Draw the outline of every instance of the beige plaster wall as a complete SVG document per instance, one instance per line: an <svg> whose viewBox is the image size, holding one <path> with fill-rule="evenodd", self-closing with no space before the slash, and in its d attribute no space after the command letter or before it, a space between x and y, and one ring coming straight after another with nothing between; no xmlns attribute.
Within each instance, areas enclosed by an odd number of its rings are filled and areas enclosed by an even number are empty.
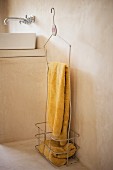
<svg viewBox="0 0 113 170"><path fill-rule="evenodd" d="M0 143L13 141L22 140L33 138L37 132L36 128L35 127L35 123L42 121L43 122L46 105L46 61L45 57L30 57L26 58L22 57L24 58L9 58L11 59L4 58L0 58Z"/></svg>
<svg viewBox="0 0 113 170"><path fill-rule="evenodd" d="M113 0L56 0L58 1L50 0L28 0L23 1L19 0L8 0L8 16L17 16L22 17L27 14L36 16L36 21L33 25L28 25L20 24L16 22L10 22L8 26L9 28L9 32L36 32L38 37L38 47L42 47L48 37L51 33L52 18L52 14L50 12L51 7L54 7L56 11L55 21L58 28L58 33L72 45L71 66L72 104L72 127L80 134L80 138L77 141L78 145L81 147L78 153L78 158L79 156L81 162L86 165L89 169L94 170L112 170L113 168L113 107ZM68 61L68 49L66 45L60 40L57 37L52 39L48 46L48 60L57 61L55 60L66 62Z"/></svg>

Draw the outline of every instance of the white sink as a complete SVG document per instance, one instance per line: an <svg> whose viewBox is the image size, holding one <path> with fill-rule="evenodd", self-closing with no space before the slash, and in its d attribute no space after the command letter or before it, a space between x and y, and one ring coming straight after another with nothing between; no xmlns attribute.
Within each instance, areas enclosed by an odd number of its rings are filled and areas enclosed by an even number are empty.
<svg viewBox="0 0 113 170"><path fill-rule="evenodd" d="M36 41L36 34L34 33L0 33L0 49L35 49Z"/></svg>

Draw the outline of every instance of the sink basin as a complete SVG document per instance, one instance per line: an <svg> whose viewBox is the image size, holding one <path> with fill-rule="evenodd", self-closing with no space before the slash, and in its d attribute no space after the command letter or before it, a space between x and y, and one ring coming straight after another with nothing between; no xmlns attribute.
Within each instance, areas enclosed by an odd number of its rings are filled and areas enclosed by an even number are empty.
<svg viewBox="0 0 113 170"><path fill-rule="evenodd" d="M36 34L34 33L0 33L0 49L35 49L36 41Z"/></svg>

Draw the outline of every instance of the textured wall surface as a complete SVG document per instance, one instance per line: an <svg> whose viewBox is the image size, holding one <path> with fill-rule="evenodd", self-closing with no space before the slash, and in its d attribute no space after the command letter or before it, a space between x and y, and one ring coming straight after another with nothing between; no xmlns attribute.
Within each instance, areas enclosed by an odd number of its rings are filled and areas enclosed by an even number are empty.
<svg viewBox="0 0 113 170"><path fill-rule="evenodd" d="M34 124L40 121L43 121L45 111L46 97L46 85L45 87L46 81L46 70L45 57L40 57L34 58L28 57L30 58L18 58L4 59L0 59L0 143L20 140L34 138L34 137L37 132Z"/></svg>
<svg viewBox="0 0 113 170"><path fill-rule="evenodd" d="M38 47L43 47L43 45L51 33L52 18L52 14L50 12L51 7L55 7L56 11L55 21L58 28L58 33L68 41L72 45L71 66L72 104L72 127L80 134L80 138L77 141L81 148L80 149L78 155L80 159L89 169L94 170L113 170L113 101L113 0L61 0L63 1L57 0L58 1L51 0L45 1L47 0L23 0L25 1L17 0L8 0L8 16L17 16L22 17L27 14L36 16L36 22L31 25L26 25L20 24L16 22L10 22L8 26L9 32L36 32L38 37ZM52 39L48 46L48 59L54 61L58 60L59 61L68 62L68 48L61 40L56 37Z"/></svg>

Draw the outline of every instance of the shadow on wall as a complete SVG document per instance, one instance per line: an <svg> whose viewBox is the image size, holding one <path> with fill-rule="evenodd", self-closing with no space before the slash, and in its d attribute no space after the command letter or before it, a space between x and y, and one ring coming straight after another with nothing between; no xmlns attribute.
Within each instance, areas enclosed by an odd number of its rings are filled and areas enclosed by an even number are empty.
<svg viewBox="0 0 113 170"><path fill-rule="evenodd" d="M81 162L85 162L88 161L89 165L88 167L92 167L92 163L94 167L97 168L98 164L98 155L96 155L97 153L97 140L96 117L96 96L95 98L96 93L94 90L94 80L93 80L91 75L78 69L71 68L71 80L72 100L72 115L71 128L75 130L75 131L81 135L79 136L81 137L77 138L76 143L80 146L80 150L78 152L78 157L80 157ZM97 162L96 164L94 163ZM90 164L91 162L91 166Z"/></svg>

